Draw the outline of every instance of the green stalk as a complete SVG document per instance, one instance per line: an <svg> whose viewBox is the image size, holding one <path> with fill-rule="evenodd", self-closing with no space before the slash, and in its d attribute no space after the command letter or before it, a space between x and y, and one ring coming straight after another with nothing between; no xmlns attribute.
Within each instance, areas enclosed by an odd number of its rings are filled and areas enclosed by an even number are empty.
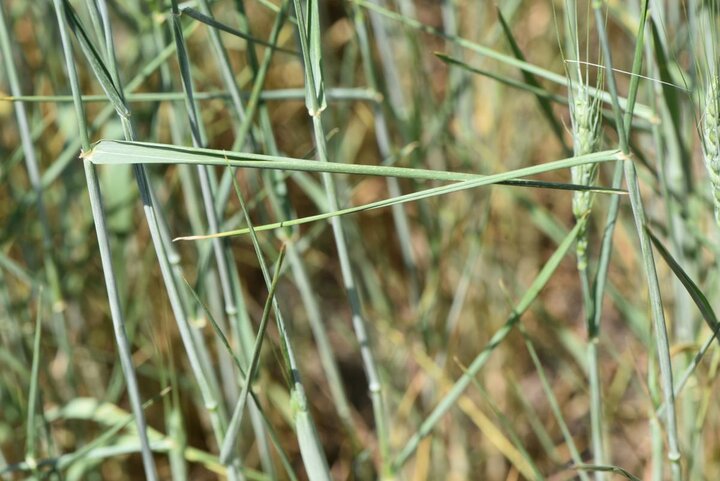
<svg viewBox="0 0 720 481"><path fill-rule="evenodd" d="M350 88L337 87L326 90L328 101L355 101L378 102L380 97L377 92L370 89L358 87ZM165 101L183 101L185 97L185 92L148 92L132 93L130 86L136 82L133 80L127 84L126 103L160 102ZM0 102L47 103L72 103L74 98L70 95L14 95L8 96L0 96ZM305 95L304 88L285 88L283 89L260 90L259 101L282 101L303 99ZM215 91L195 92L194 97L196 101L205 101L217 99L232 100L232 94L224 89ZM109 101L106 95L101 94L81 95L82 103L108 103ZM243 99L251 99L253 92L241 91L239 96ZM167 51L161 49L160 54L164 61L175 49ZM185 37L193 30L192 25L184 30ZM154 62L147 64L152 66Z"/></svg>
<svg viewBox="0 0 720 481"><path fill-rule="evenodd" d="M247 381L247 375L239 355L235 353L223 331L221 330L214 317L208 308L202 301L195 290L189 284L185 279L185 283L196 302L204 310L210 321L214 330L227 353L231 356L240 375L240 382L244 385ZM297 481L296 477L289 459L280 442L280 439L267 418L261 409L256 408L259 416L268 432L270 438L280 457L280 460L286 470L286 473L291 481ZM259 398L251 389L248 393L253 402L249 406L260 406ZM234 435L228 430L227 436L222 442L229 443L228 438ZM246 472L248 469L243 467L241 471ZM252 333L245 333L250 337ZM271 478L275 475L273 470Z"/></svg>
<svg viewBox="0 0 720 481"><path fill-rule="evenodd" d="M607 464L604 446L602 390L598 359L599 335L599 324L594 323L594 302L587 259L588 237L587 227L591 213L594 196L591 192L582 192L578 191L573 194L573 213L577 223L581 225L576 248L577 268L580 279L588 338L586 348L587 370L589 385L591 432L591 441L594 465ZM572 0L565 0L565 23L568 34L567 51L570 60L577 63L566 68L570 86L568 90L573 139L573 148L575 156L589 154L596 150L601 139L601 115L598 100L591 97L588 91L590 83L586 71L584 76L580 63L580 49L576 3ZM581 165L570 170L574 183L588 185L594 184L597 175L598 165ZM602 481L606 478L603 472L597 470L594 474L596 481ZM580 459L574 459L576 464L580 463Z"/></svg>
<svg viewBox="0 0 720 481"><path fill-rule="evenodd" d="M320 307L295 239L291 235L283 236L288 259L294 280L300 294L317 347L320 360L327 379L331 395L341 421L354 447L360 445L345 388L330 341ZM274 156L280 155L266 105L262 101L262 87L270 64L271 52L267 51L260 65L253 50L248 48L248 61L256 75L248 108L251 112L257 110L260 126L268 153ZM281 218L292 211L287 186L284 181L286 177L277 172L272 172L265 176L265 183L271 205L277 218ZM281 26L280 17L273 26L268 43L277 44ZM236 1L243 24L249 31L243 3ZM280 12L286 16L290 2L286 2ZM231 173L235 170L230 168Z"/></svg>
<svg viewBox="0 0 720 481"><path fill-rule="evenodd" d="M172 27L173 37L177 46L176 50L180 67L181 77L183 88L186 94L185 105L188 115L193 144L197 147L204 147L206 143L203 124L197 112L193 96L194 92L190 75L190 64L186 49L179 18L179 11L175 1L173 5ZM239 324L238 311L231 291L229 269L225 249L222 241L216 239L211 242L225 310L225 315L235 325ZM197 166L196 171L200 186L201 195L209 230L215 233L219 227L213 197L211 176L208 168L204 166ZM238 394L230 358L225 351L219 350L220 369L223 380L223 390L228 401L235 398ZM222 329L226 330L224 315L220 319Z"/></svg>
<svg viewBox="0 0 720 481"><path fill-rule="evenodd" d="M317 348L320 361L327 380L334 405L353 446L359 446L358 437L352 416L350 404L345 393L345 388L327 332L316 295L313 291L308 274L295 240L292 236L282 236L293 277L299 292ZM268 49L259 64L253 43L249 43L247 52L248 62L254 74L254 81L248 104L246 123L241 127L239 136L234 143L242 142L242 137L249 128L251 117L258 116L260 130L266 151L276 157L279 153L268 110L264 102L262 89L270 67L270 63L274 52ZM281 218L292 210L288 196L288 188L284 181L286 177L276 171L263 176L272 209L277 217ZM268 44L276 45L290 5L288 1L283 3L268 38ZM250 26L243 2L239 0L236 3L242 27L250 33ZM228 169L228 173L234 176L236 169Z"/></svg>
<svg viewBox="0 0 720 481"><path fill-rule="evenodd" d="M607 281L607 274L612 252L614 231L618 216L620 199L615 196L610 199L598 263L598 269L595 276L594 291L594 316L593 323L598 330L602 316L602 302ZM645 22L647 17L648 7L648 0L644 0L640 23L636 37L637 41L634 56L632 72L628 98L628 106L624 118L625 133L628 141L631 127L636 97L640 79L639 75L642 65L643 46ZM611 185L614 188L620 188L623 172L622 162L617 162L615 168Z"/></svg>
<svg viewBox="0 0 720 481"><path fill-rule="evenodd" d="M302 254L295 236L286 231L278 233L279 237L285 242L286 250L294 281L300 295L317 348L320 361L326 376L335 407L345 430L350 438L354 451L359 448L360 442L352 415L350 404L347 398L345 386L340 373L320 307L304 262L302 258ZM282 181L287 176L283 176L274 185L270 185L278 176L280 172L270 172L271 176L266 176L266 188L269 194L269 199L276 216L281 217L292 211L292 207L288 198L287 188ZM273 155L277 154L272 132L266 110L262 109L260 113L266 139ZM262 229L254 225L253 229L257 232ZM247 228L248 234L251 229Z"/></svg>
<svg viewBox="0 0 720 481"><path fill-rule="evenodd" d="M604 2L597 1L593 3L595 22L606 63L607 79L617 124L620 148L626 158L623 162L624 171L642 254L644 269L649 292L654 325L655 340L661 376L663 395L667 404L666 419L666 426L668 437L667 457L671 464L672 477L674 481L680 481L682 477L680 462L681 456L679 446L673 387L673 376L668 337L661 296L650 240L645 229L646 217L639 188L635 166L630 157L628 130L624 125L622 112L619 104L612 63L612 59L606 32L602 9Z"/></svg>
<svg viewBox="0 0 720 481"><path fill-rule="evenodd" d="M178 169L182 185L184 205L194 232L201 232L203 224L201 219L200 206L194 181L195 177L188 165L180 165ZM210 304L214 307L216 313L221 310L220 290L218 286L218 280L214 272L207 272L201 267L197 275L198 282L205 282ZM192 330L201 363L205 372L212 372L212 364L208 350L202 339L202 328L198 327ZM176 285L180 285L184 276L180 262L180 257L172 242L165 244L172 267ZM170 67L164 62L160 67L160 75L163 89L168 89L172 88ZM180 123L170 121L170 128L171 137L173 144L180 145L182 134L180 130ZM155 24L153 34L155 45L158 50L162 52L162 31L159 25ZM216 376L209 376L208 381L213 392L217 393L221 392ZM211 246L207 245L198 245L200 259L208 257ZM183 297L184 309L191 316L195 315L194 309L186 297ZM178 115L176 103L170 103L171 119ZM164 238L171 238L163 221L162 224ZM187 29L182 33L187 35ZM171 45L176 46L174 40ZM126 101L130 97L126 94Z"/></svg>
<svg viewBox="0 0 720 481"><path fill-rule="evenodd" d="M600 322L602 318L602 307L613 243L613 236L619 210L620 199L614 196L610 200L598 262L597 272L594 279L593 300L587 300L588 305L592 305L592 317L589 317L589 331L599 337L600 327ZM622 124L618 124L618 134L623 135L620 131L624 131L625 138L629 142L629 138L639 83L642 61L645 23L647 18L648 8L648 0L644 0L640 14L640 20L636 37L636 42L627 105ZM588 342L588 357L589 371L593 377L590 381L591 386L595 383L599 386L599 381L596 349L597 351L597 342ZM612 183L612 188L619 188L622 182L623 170L623 162L619 161L615 166ZM591 394L591 412L601 413L601 403L597 406L599 388L596 392ZM584 286L583 293L587 292Z"/></svg>
<svg viewBox="0 0 720 481"><path fill-rule="evenodd" d="M411 236L408 218L404 208L396 204L392 209L394 223L405 268L408 274L408 282L410 295L409 299L411 306L417 306L420 293L416 263L412 249ZM373 64L368 32L365 23L364 16L358 6L352 5L352 14L362 57L365 77L370 89L376 91L380 88L376 72ZM372 105L375 122L376 141L380 155L384 159L390 159L392 154L391 136L381 103L376 103ZM389 193L393 198L398 196L402 193L398 180L389 176L386 181ZM381 49L382 53L390 49Z"/></svg>
<svg viewBox="0 0 720 481"><path fill-rule="evenodd" d="M232 434L239 432L252 383L257 371L262 346L277 286L280 276L283 261L285 254L285 249L281 248L279 256L276 264L275 273L270 285L268 295L263 311L255 342L250 357L243 387L228 427L228 436L225 440L221 448L220 457L221 462L227 464L233 459L236 447L235 444L236 437Z"/></svg>
<svg viewBox="0 0 720 481"><path fill-rule="evenodd" d="M698 251L692 237L688 235L688 212L686 199L690 197L694 190L684 168L690 156L681 136L681 126L686 123L678 104L675 94L670 92L663 84L655 83L647 88L652 94L651 106L656 109L661 120L660 124L652 126L652 137L655 144L657 169L660 192L664 201L665 223L674 257L686 268L692 268L687 261L697 256ZM672 280L673 292L673 331L676 343L693 343L697 338L699 324L695 316L687 316L687 312L691 309L690 299L685 293L682 283L677 278ZM651 24L654 42L648 42L646 49L651 77L670 80L668 69L673 61L670 57L673 52L663 50L667 45L663 44L661 31ZM697 400L690 396L686 396L681 400L679 418L692 419L697 411ZM676 374L684 371L691 361L689 353L676 357L674 369ZM685 429L681 433L683 445L693 446L693 432L691 423L685 423ZM692 460L693 454L687 451L688 460Z"/></svg>
<svg viewBox="0 0 720 481"><path fill-rule="evenodd" d="M143 205L143 209L150 231L151 237L161 270L161 274L169 297L172 310L177 322L179 330L211 421L216 438L222 439L225 427L225 421L222 409L208 379L212 375L204 370L186 314L167 253L159 225L149 183L144 165L136 164L134 170ZM68 19L72 20L76 35L97 79L108 96L120 118L126 138L133 139L133 127L130 121L130 112L123 100L122 87L114 85L107 74L108 70L102 63L97 54L87 42L78 20L69 4L65 4ZM242 474L233 467L227 471L231 480L242 479ZM112 32L105 32L107 36Z"/></svg>
<svg viewBox="0 0 720 481"><path fill-rule="evenodd" d="M305 389L301 379L300 371L284 319L277 298L273 297L271 299L275 313L276 323L281 339L282 352L285 363L287 379L291 386L291 410L295 426L298 443L307 474L310 481L331 481L328 464L316 430L315 423L308 409ZM272 283L268 269L242 195L234 175L233 175L235 191L251 235L252 243L266 284L270 291ZM226 446L234 443L238 433L237 430L228 432L228 437L225 441Z"/></svg>
<svg viewBox="0 0 720 481"><path fill-rule="evenodd" d="M96 232L110 308L114 334L130 400L131 407L137 427L146 479L153 481L157 480L155 462L150 448L141 397L133 364L130 346L125 329L125 323L111 259L111 254L99 183L93 164L84 158L83 162L94 223ZM67 72L74 98L74 102L80 135L80 142L84 152L90 149L87 126L80 96L80 90L71 46L66 27L63 0L54 0L55 12L59 28Z"/></svg>
<svg viewBox="0 0 720 481"><path fill-rule="evenodd" d="M342 273L343 282L351 308L353 327L359 344L372 404L380 452L381 478L390 477L389 450L389 423L383 399L382 387L363 316L361 302L355 284L353 271L341 223L339 217L333 217L331 222ZM329 162L325 133L323 128L321 115L326 106L322 68L320 36L320 20L317 0L308 1L305 10L299 0L294 0L295 15L298 20L298 31L303 57L305 74L306 106L312 119L315 144L319 162L325 164ZM337 195L332 177L324 172L323 181L330 210L337 210ZM306 418L302 413L305 408L305 401L303 392L299 392L295 402L300 414L300 421ZM304 426L308 423L304 421L298 426Z"/></svg>
<svg viewBox="0 0 720 481"><path fill-rule="evenodd" d="M408 116L408 110L401 85L400 74L398 68L396 68L396 60L393 53L397 49L393 49L393 43L388 34L387 28L382 18L378 13L371 11L369 16L375 39L377 45L385 46L377 51L382 67L383 77L387 86L388 96L388 104L396 116L403 121L406 121ZM363 34L367 37L367 30L363 28L364 33L358 30L358 36ZM378 0L370 0L374 6ZM372 81L370 76L366 81ZM361 42L361 49L364 47Z"/></svg>
<svg viewBox="0 0 720 481"><path fill-rule="evenodd" d="M237 133L232 148L233 152L239 150L241 146L252 140L250 136L253 125L253 121L259 106L261 94L273 56L273 50L269 49L265 52L262 62L258 67L255 55L248 55L250 63L254 73L253 85L249 97L247 107L242 115L242 120L237 129ZM232 183L231 175L232 169L227 169L224 174L218 191L216 203L219 208L226 205L230 194ZM273 24L268 43L277 44L281 29L285 23L289 1L285 1ZM262 139L269 150L276 150L271 128L267 128L264 133L266 137Z"/></svg>
<svg viewBox="0 0 720 481"><path fill-rule="evenodd" d="M178 59L180 66L183 88L186 94L186 108L189 117L193 142L195 146L205 146L204 128L194 101L194 90L190 73L190 63L187 54L179 18L177 2L173 1L173 33L177 47ZM243 320L235 300L235 292L232 286L232 271L236 267L228 260L233 258L228 245L221 239L213 239L212 244L216 267L218 273L226 315L236 331L240 333ZM216 233L219 229L219 222L211 179L210 169L206 166L197 166L198 174L206 217L210 231ZM216 29L211 29L211 38L227 87L234 93L233 100L237 114L243 122L247 120L239 95L239 91L235 85L228 59ZM269 452L269 447L259 415L259 407L253 398L250 409L253 424L264 467L274 479L275 474ZM226 384L231 384L226 391L229 399L237 398L237 390L231 372L231 360L224 350L220 358L229 377ZM226 450L220 458L228 466L241 460L236 456L231 457ZM234 414L227 429L231 434L234 430L233 422L236 416ZM250 373L245 380L244 390L248 386L252 379ZM224 438L223 447L228 446L226 442L231 436ZM209 6L205 3L203 6L209 14ZM250 144L254 145L254 140L250 137Z"/></svg>
<svg viewBox="0 0 720 481"><path fill-rule="evenodd" d="M253 115L247 112L243 105L243 101L232 70L228 55L219 33L218 29L211 26L208 30L217 65L221 73L224 84L231 97L232 105L235 107L231 110L237 115L241 125L247 124ZM243 133L240 127L236 139L236 146L246 148L242 150L249 150L253 151L257 150L256 142L251 132ZM202 13L212 19L212 14L207 0L201 0L200 5ZM175 2L173 3L174 21L178 26L178 32L181 32L179 18L180 13ZM276 17L284 18L282 11ZM238 139L242 139L238 145L237 142ZM233 150L239 150L234 147Z"/></svg>
<svg viewBox="0 0 720 481"><path fill-rule="evenodd" d="M40 398L39 385L39 374L40 362L42 354L40 345L42 333L42 288L38 293L37 313L35 323L35 330L32 351L33 355L31 367L30 384L28 399L26 430L25 461L33 467L37 467L36 438L38 427L37 412Z"/></svg>

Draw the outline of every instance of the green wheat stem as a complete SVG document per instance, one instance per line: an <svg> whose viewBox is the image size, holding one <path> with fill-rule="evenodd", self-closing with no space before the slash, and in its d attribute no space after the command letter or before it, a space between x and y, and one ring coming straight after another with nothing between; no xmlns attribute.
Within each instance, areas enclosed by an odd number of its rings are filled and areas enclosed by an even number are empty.
<svg viewBox="0 0 720 481"><path fill-rule="evenodd" d="M176 321L207 410L217 439L222 439L225 427L224 412L207 378L212 375L204 369L196 346L196 342L187 318L174 275L172 265L168 257L163 237L160 228L147 174L144 165L138 164L133 168L143 205L143 209L150 232L152 241L160 267L161 273ZM76 34L96 77L112 102L113 108L119 115L125 136L130 140L134 137L133 127L130 121L130 110L123 100L122 87L114 84L107 74L107 70L90 46L85 43L80 24L75 22ZM241 475L234 469L229 469L228 474L231 479L240 479ZM67 13L72 14L72 7L66 3ZM73 19L77 22L77 16Z"/></svg>
<svg viewBox="0 0 720 481"><path fill-rule="evenodd" d="M669 349L669 342L660 289L651 245L645 227L647 221L639 188L635 166L630 157L628 128L624 126L623 115L618 99L617 89L613 72L612 61L602 8L605 2L597 1L593 3L595 22L607 69L607 79L618 129L620 149L627 156L623 163L624 171L642 254L642 258L650 299L657 353L660 370L663 395L667 404L666 423L668 438L667 456L671 466L673 481L680 481L682 477L680 462L681 456L679 445L673 385L672 364Z"/></svg>
<svg viewBox="0 0 720 481"><path fill-rule="evenodd" d="M217 272L219 277L226 317L238 332L242 332L242 322L248 318L246 313L241 314L239 306L245 304L236 297L237 292L233 287L233 279L239 277L233 272L237 267L231 262L232 254L227 244L221 239L213 239L212 244ZM194 100L194 88L190 72L190 62L186 49L179 18L176 14L173 19L173 33L177 46L178 60L180 65L183 88L186 94L186 108L190 121L192 138L194 146L204 146L206 142L204 132L204 126ZM219 230L221 212L216 211L215 189L213 188L212 173L207 166L198 165L197 169L205 212L209 229L215 232ZM211 28L211 41L227 87L233 93L233 103L238 116L243 123L249 118L240 100L239 92L232 79L232 74L225 49L216 30ZM269 455L270 450L260 417L259 406L253 397L249 408L264 467L275 478L272 461ZM220 459L228 465L240 463L240 458L236 454L235 443L227 443L240 426L234 414L229 424L227 434L223 441L223 451ZM229 357L224 351L220 358L226 367L226 372L231 376ZM228 398L233 399L238 396L235 384L227 387ZM251 382L252 376L246 378L243 390ZM173 12L178 13L177 2L172 2ZM209 6L203 3L203 7L209 14ZM249 145L255 145L254 139L250 138Z"/></svg>
<svg viewBox="0 0 720 481"><path fill-rule="evenodd" d="M333 216L331 223L340 265L343 282L350 306L353 327L359 345L364 369L367 377L379 447L381 478L392 477L390 461L389 430L389 420L383 397L382 386L375 357L369 337L356 284L345 237L340 219ZM305 75L306 105L313 124L313 131L318 161L323 164L329 163L325 133L322 123L322 112L326 107L322 69L318 0L312 0L304 7L299 0L294 0L295 15L298 20L298 32L303 56ZM323 172L323 178L329 210L337 210L338 204L334 181L329 174ZM301 407L303 399L298 398L298 403Z"/></svg>
<svg viewBox="0 0 720 481"><path fill-rule="evenodd" d="M392 208L393 218L405 267L408 273L409 297L411 305L417 305L419 297L419 291L416 261L411 246L411 236L408 217L404 207L395 204ZM369 40L369 36L362 11L357 5L352 5L352 14L361 52L366 79L371 90L378 91L379 85L376 70L373 64ZM391 136L386 118L381 105L377 103L372 106L375 120L376 141L381 158L390 158L392 154ZM389 194L394 197L400 196L401 191L398 179L388 178L387 182Z"/></svg>
<svg viewBox="0 0 720 481"><path fill-rule="evenodd" d="M352 87L347 88L338 87L327 89L328 101L362 101L376 103L380 101L383 97L377 92L368 88ZM126 93L125 102L132 103L174 101L182 102L185 98L185 92L141 92L137 93ZM28 95L15 94L8 96L0 96L0 102L47 103L72 103L74 98L70 95ZM285 88L283 89L269 89L261 90L258 95L260 101L282 101L303 99L305 95L304 88ZM232 100L233 96L229 91L223 90L196 92L194 97L196 101L208 101L216 99ZM81 96L83 103L108 103L109 101L105 94L86 94ZM254 92L240 91L239 94L241 99L250 99ZM185 36L193 28L185 28ZM161 49L161 55L165 55ZM173 52L169 51L168 55Z"/></svg>
<svg viewBox="0 0 720 481"><path fill-rule="evenodd" d="M328 463L316 429L314 420L309 412L305 388L302 381L299 366L283 315L277 297L268 298L272 303L275 314L276 325L280 334L283 359L285 364L287 380L290 385L290 409L295 427L298 444L308 478L312 481L331 481ZM254 250L265 282L270 291L272 283L269 271L243 197L233 174L233 185L244 217L249 229ZM226 451L225 446L232 444L238 433L237 429L228 433L228 437L224 442L222 451Z"/></svg>
<svg viewBox="0 0 720 481"><path fill-rule="evenodd" d="M93 218L96 232L110 308L116 343L139 436L144 469L146 477L149 481L157 480L157 473L149 442L141 397L130 350L130 344L127 336L116 279L112 265L110 247L100 188L94 165L85 159L83 162ZM54 7L60 33L67 73L74 98L74 103L80 136L80 141L84 151L89 150L88 132L71 45L66 26L66 16L68 5L61 0L54 0Z"/></svg>

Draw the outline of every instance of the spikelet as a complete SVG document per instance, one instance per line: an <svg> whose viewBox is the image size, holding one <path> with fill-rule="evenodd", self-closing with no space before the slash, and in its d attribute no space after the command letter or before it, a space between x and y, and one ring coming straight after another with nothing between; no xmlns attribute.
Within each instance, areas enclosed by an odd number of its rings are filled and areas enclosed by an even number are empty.
<svg viewBox="0 0 720 481"><path fill-rule="evenodd" d="M716 222L720 227L720 107L720 88L718 76L715 76L708 84L705 102L705 106L702 125L702 141L703 153L706 167L709 174L713 197L713 201L715 209L715 218Z"/></svg>
<svg viewBox="0 0 720 481"><path fill-rule="evenodd" d="M599 138L599 106L596 99L591 96L586 85L580 83L576 89L571 89L570 109L575 156L585 155L594 152L597 146ZM577 222L584 223L578 234L576 250L578 270L583 270L587 269L587 244L588 246L586 219L590 213L594 195L588 191L575 191L573 198L573 213ZM597 172L597 164L588 164L571 168L572 180L574 184L589 186L594 182Z"/></svg>

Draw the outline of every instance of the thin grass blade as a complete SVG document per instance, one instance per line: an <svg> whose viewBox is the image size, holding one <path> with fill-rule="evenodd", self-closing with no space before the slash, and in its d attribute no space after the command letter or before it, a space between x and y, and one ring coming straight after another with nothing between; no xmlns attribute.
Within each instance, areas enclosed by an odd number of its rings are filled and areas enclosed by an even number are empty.
<svg viewBox="0 0 720 481"><path fill-rule="evenodd" d="M37 456L36 435L38 432L38 426L37 415L39 391L39 375L40 361L42 353L40 346L42 331L42 288L38 294L37 310L35 322L35 327L33 345L33 354L28 397L28 407L26 427L26 436L25 461L31 466L37 466Z"/></svg>
<svg viewBox="0 0 720 481"><path fill-rule="evenodd" d="M285 254L285 249L283 245L280 251L275 270L263 311L255 342L245 378L245 382L236 405L220 450L220 456L221 462L225 463L229 461L235 448L239 434L245 408L253 379L256 373L260 357L260 353L262 346L272 307L276 289L281 275L283 262Z"/></svg>
<svg viewBox="0 0 720 481"><path fill-rule="evenodd" d="M198 21L211 27L244 39L256 44L265 46L276 51L296 56L301 56L300 52L293 50L284 48L247 34L241 31L231 27L226 24L221 22L214 18L204 14L190 7L185 7L180 10L182 14L186 15Z"/></svg>

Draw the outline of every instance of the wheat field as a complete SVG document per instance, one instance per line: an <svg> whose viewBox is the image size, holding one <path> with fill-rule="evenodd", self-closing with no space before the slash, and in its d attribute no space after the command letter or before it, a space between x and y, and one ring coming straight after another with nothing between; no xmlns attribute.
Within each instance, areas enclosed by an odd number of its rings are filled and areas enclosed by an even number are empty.
<svg viewBox="0 0 720 481"><path fill-rule="evenodd" d="M717 1L510 0L496 3L461 0L196 0L184 2L157 0L0 0L0 480L383 480L711 480L720 478L720 412L718 408L720 239L720 111Z"/></svg>

